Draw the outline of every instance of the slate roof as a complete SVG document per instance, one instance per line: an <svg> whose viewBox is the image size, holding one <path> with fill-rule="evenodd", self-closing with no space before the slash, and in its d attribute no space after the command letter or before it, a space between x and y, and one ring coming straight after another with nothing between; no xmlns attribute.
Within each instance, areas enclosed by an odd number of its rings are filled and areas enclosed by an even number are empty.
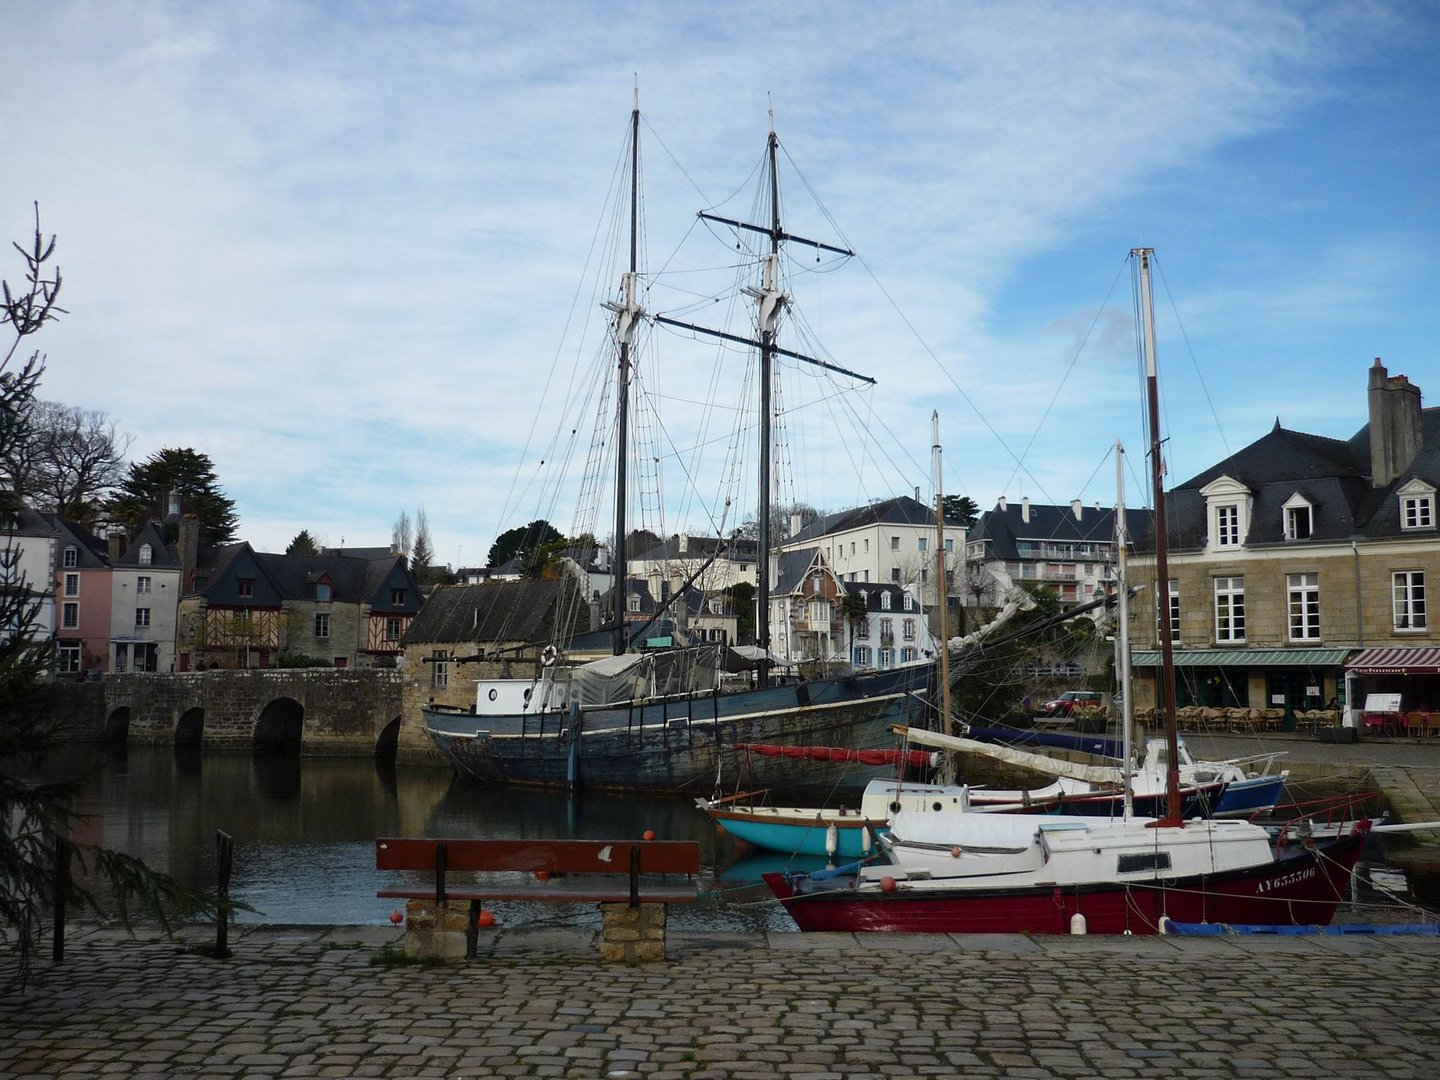
<svg viewBox="0 0 1440 1080"><path fill-rule="evenodd" d="M1277 420L1269 433L1169 491L1167 498L1167 523L1170 546L1178 550L1205 547L1208 525L1202 488L1225 475L1245 485L1252 499L1246 544L1330 542L1359 538L1382 538L1402 535L1398 489L1417 478L1440 489L1440 407L1421 410L1422 444L1414 459L1391 484L1378 489L1371 486L1370 435L1368 423L1347 441L1285 429ZM1312 505L1312 531L1309 540L1285 540L1283 506L1297 493ZM1142 535L1149 540L1149 526Z"/></svg>
<svg viewBox="0 0 1440 1080"><path fill-rule="evenodd" d="M108 566L108 543L96 535L83 525L52 513L39 513L40 517L49 524L58 536L58 545L61 550L72 545L77 548L77 567L81 569L96 569Z"/></svg>
<svg viewBox="0 0 1440 1080"><path fill-rule="evenodd" d="M758 557L758 541L745 539L726 539L715 537L687 536L685 552L680 552L680 536L676 534L640 554L631 554L628 558L635 561L666 561L707 559L723 545L728 549L723 556L733 561L755 561Z"/></svg>
<svg viewBox="0 0 1440 1080"><path fill-rule="evenodd" d="M777 557L778 569L772 592L776 597L793 592L803 584L805 577L818 555L823 565L823 556L819 556L819 549L815 547L782 552Z"/></svg>
<svg viewBox="0 0 1440 1080"><path fill-rule="evenodd" d="M278 607L286 600L315 600L315 585L323 579L332 584L331 598L334 603L370 604L373 613L418 613L423 600L419 589L407 571L404 557L390 554L374 559L337 555L306 556L256 552L248 543L244 542L210 550L209 566L197 569L195 590L214 604L262 607ZM238 588L241 578L253 581L251 596L241 596ZM404 601L398 605L392 602L392 589L404 589Z"/></svg>
<svg viewBox="0 0 1440 1080"><path fill-rule="evenodd" d="M588 626L588 608L570 579L489 582L477 585L439 586L431 595L408 629L405 638L406 645L429 644L550 641L557 636L554 632L562 605L571 613L571 627L581 622Z"/></svg>
<svg viewBox="0 0 1440 1080"><path fill-rule="evenodd" d="M788 539L786 545L814 540L837 533L880 524L926 525L935 523L935 511L909 496L900 496L868 505L821 516Z"/></svg>
<svg viewBox="0 0 1440 1080"><path fill-rule="evenodd" d="M180 569L182 564L174 552L165 542L160 526L154 522L147 522L136 534L114 565L118 567L134 568L142 566L140 559L140 548L147 543L151 548L151 557L148 566L160 569Z"/></svg>
<svg viewBox="0 0 1440 1080"><path fill-rule="evenodd" d="M1114 544L1115 522L1113 507L1082 507L1078 520L1071 505L1029 504L1029 522L1022 519L1022 505L1007 502L1004 508L999 505L982 513L967 535L967 544L988 539L988 557L999 559L1019 559L1017 541L1044 542L1078 542ZM1149 536L1151 529L1151 513L1147 510L1126 508L1126 523L1131 537Z"/></svg>
<svg viewBox="0 0 1440 1080"><path fill-rule="evenodd" d="M867 612L903 613L906 593L902 586L894 583L856 582L846 582L843 587L846 593L856 592L865 597ZM891 606L887 609L882 607L881 597L886 594L891 595ZM921 610L918 604L910 609L910 614L919 614Z"/></svg>

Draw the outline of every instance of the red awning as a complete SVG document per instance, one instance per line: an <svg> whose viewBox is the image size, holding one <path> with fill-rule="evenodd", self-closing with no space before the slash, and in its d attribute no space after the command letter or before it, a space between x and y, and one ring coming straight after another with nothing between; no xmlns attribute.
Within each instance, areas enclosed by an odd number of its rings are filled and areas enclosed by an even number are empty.
<svg viewBox="0 0 1440 1080"><path fill-rule="evenodd" d="M855 750L844 748L817 746L785 746L781 745L738 743L736 748L766 756L777 756L843 763L856 763L868 765L889 765L904 762L911 766L924 768L933 765L932 752L926 751L887 749Z"/></svg>
<svg viewBox="0 0 1440 1080"><path fill-rule="evenodd" d="M1363 650L1349 660L1346 665L1347 670L1363 675L1398 674L1440 674L1440 647L1378 647Z"/></svg>

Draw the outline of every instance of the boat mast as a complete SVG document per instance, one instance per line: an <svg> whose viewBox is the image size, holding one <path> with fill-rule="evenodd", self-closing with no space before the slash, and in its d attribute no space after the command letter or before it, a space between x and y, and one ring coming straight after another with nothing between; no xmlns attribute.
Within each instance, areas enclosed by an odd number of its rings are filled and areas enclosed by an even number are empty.
<svg viewBox="0 0 1440 1080"><path fill-rule="evenodd" d="M626 543L628 482L628 406L630 371L630 350L634 329L644 312L637 304L635 296L638 261L638 141L639 115L637 86L631 120L631 172L629 270L622 276L621 303L605 305L616 314L616 334L619 345L617 379L617 444L616 449L614 551L612 562L613 586L613 612L612 653L617 656L625 652L628 644L624 621L626 584L628 579L628 556Z"/></svg>
<svg viewBox="0 0 1440 1080"><path fill-rule="evenodd" d="M1173 647L1169 606L1168 543L1163 482L1162 442L1159 415L1159 396L1150 266L1153 248L1133 248L1130 254L1137 260L1151 445L1151 468L1154 503L1157 597L1160 602L1159 635L1161 650L1161 691L1167 750L1166 794L1167 806L1165 817L1155 824L1163 826L1179 826L1181 822Z"/></svg>
<svg viewBox="0 0 1440 1080"><path fill-rule="evenodd" d="M939 430L938 409L932 412L932 460L934 476L936 507L936 585L938 601L938 625L940 640L940 669L941 703L940 730L949 734L949 718L951 713L947 616L948 596L944 542L943 497L943 484Z"/></svg>
<svg viewBox="0 0 1440 1080"><path fill-rule="evenodd" d="M787 298L779 289L779 250L783 234L781 229L777 169L777 141L772 112L767 148L771 205L770 252L763 261L761 290L758 296L760 340L759 467L758 513L759 517L759 545L757 567L757 644L762 650L757 677L759 687L768 686L770 643L769 603L770 599L771 501L772 488L771 465L773 366L779 317Z"/></svg>
<svg viewBox="0 0 1440 1080"><path fill-rule="evenodd" d="M794 240L816 249L852 257L853 251L786 233L781 222L777 165L778 138L774 128L773 111L767 145L768 186L772 210L769 225L757 225L700 211L697 216L703 220L723 224L739 230L765 234L770 238L770 252L763 257L761 287L743 290L758 303L759 342L657 314L655 322L758 348L760 357L759 490L758 503L759 545L757 567L757 644L763 650L757 674L759 686L768 686L770 634L769 603L770 591L769 568L770 550L772 409L773 371L775 356L786 356L872 384L875 380L844 368L780 347L777 343L779 318L790 297L780 288L780 244Z"/></svg>
<svg viewBox="0 0 1440 1080"><path fill-rule="evenodd" d="M1116 490L1115 525L1117 598L1116 617L1117 680L1122 692L1121 720L1123 725L1122 754L1124 772L1123 795L1123 818L1128 821L1133 815L1133 748L1132 744L1133 702L1130 687L1130 657L1127 556L1128 535L1125 512L1124 491L1124 447L1118 440L1115 445L1117 482Z"/></svg>

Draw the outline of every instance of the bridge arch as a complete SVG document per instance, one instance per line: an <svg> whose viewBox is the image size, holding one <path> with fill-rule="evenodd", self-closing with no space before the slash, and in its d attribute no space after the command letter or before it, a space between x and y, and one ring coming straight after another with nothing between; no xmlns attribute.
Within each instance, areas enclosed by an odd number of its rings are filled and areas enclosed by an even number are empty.
<svg viewBox="0 0 1440 1080"><path fill-rule="evenodd" d="M397 758L399 736L402 718L397 715L384 726L377 737L375 745L375 756L377 760L393 763Z"/></svg>
<svg viewBox="0 0 1440 1080"><path fill-rule="evenodd" d="M199 747L203 741L205 712L203 707L196 706L185 711L179 718L175 726L173 739L176 747Z"/></svg>
<svg viewBox="0 0 1440 1080"><path fill-rule="evenodd" d="M104 732L106 741L124 743L128 741L129 732L132 715L130 706L122 706L112 710L106 718Z"/></svg>
<svg viewBox="0 0 1440 1080"><path fill-rule="evenodd" d="M266 704L259 714L254 726L253 741L255 750L292 750L298 752L302 746L305 708L298 701L289 697L279 697Z"/></svg>

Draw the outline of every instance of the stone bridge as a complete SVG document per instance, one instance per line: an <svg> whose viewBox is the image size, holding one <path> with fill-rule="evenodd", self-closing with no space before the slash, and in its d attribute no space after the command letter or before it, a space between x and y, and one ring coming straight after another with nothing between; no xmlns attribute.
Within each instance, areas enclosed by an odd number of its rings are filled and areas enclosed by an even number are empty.
<svg viewBox="0 0 1440 1080"><path fill-rule="evenodd" d="M100 684L56 684L56 707L70 712L92 735L139 744L187 745L213 749L287 749L307 755L395 756L401 733L403 677L399 671L317 668L254 670L213 670L189 673L108 675Z"/></svg>

